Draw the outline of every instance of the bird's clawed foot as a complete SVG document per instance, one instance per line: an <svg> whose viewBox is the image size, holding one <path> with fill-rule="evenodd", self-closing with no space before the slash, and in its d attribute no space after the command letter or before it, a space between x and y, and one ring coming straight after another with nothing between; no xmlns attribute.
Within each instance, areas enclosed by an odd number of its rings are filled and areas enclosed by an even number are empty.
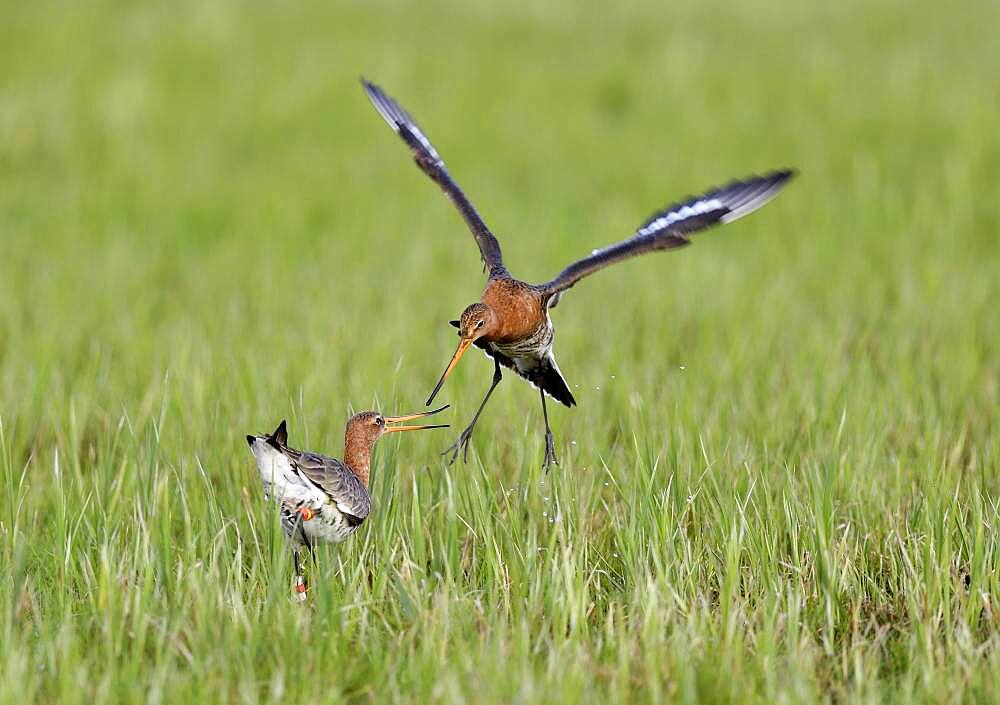
<svg viewBox="0 0 1000 705"><path fill-rule="evenodd" d="M549 471L552 465L558 465L557 457L555 452L553 435L551 431L546 431L546 446L545 455L542 468L545 472Z"/></svg>
<svg viewBox="0 0 1000 705"><path fill-rule="evenodd" d="M472 435L473 426L465 428L456 441L440 454L443 455L452 454L447 464L451 465L455 462L460 452L462 453L463 463L468 463L468 445Z"/></svg>

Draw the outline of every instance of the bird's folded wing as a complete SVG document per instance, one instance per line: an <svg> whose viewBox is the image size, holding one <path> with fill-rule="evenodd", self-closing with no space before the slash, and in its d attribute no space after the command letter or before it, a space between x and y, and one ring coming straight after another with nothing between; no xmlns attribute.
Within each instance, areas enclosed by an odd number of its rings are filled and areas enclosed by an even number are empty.
<svg viewBox="0 0 1000 705"><path fill-rule="evenodd" d="M482 258L491 278L506 275L499 243L486 225L473 205L447 171L443 160L420 128L405 110L378 86L362 79L363 86L370 100L377 111L410 148L417 164L444 192L456 206L476 239Z"/></svg>
<svg viewBox="0 0 1000 705"><path fill-rule="evenodd" d="M332 499L342 513L361 519L366 518L370 511L370 496L357 476L344 463L337 459L310 452L301 452L294 459L294 465L302 476Z"/></svg>
<svg viewBox="0 0 1000 705"><path fill-rule="evenodd" d="M718 224L730 222L756 210L771 200L795 173L788 169L733 182L699 196L691 197L657 212L648 218L632 237L602 249L594 250L591 255L570 265L551 281L538 286L544 293L552 295L571 287L584 277L612 264L644 253L678 248L690 244L689 236Z"/></svg>

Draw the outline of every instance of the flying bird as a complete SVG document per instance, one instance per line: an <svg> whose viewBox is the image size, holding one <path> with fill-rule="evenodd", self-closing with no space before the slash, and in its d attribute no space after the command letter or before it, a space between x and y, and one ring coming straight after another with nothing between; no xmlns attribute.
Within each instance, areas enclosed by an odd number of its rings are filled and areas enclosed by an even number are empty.
<svg viewBox="0 0 1000 705"><path fill-rule="evenodd" d="M350 418L346 425L344 460L289 447L286 422L282 421L273 433L265 435L247 435L246 439L255 458L263 485L266 499L275 498L279 503L282 528L291 541L295 563L295 590L300 600L305 600L306 583L303 575L299 552L303 547L312 552L317 541L339 543L352 535L366 519L371 509L371 500L368 488L370 471L370 454L375 443L383 434L448 427L445 425L424 425L396 426L390 425L434 415L445 409L447 405L436 410L395 417L384 416L376 411L361 412Z"/></svg>
<svg viewBox="0 0 1000 705"><path fill-rule="evenodd" d="M483 350L494 362L492 383L472 420L444 454L451 453L451 463L460 455L467 461L468 445L474 428L488 400L502 378L502 368L508 368L540 390L546 445L543 467L548 469L557 459L546 407L546 394L569 408L577 404L556 362L553 352L554 329L549 314L565 292L585 277L617 262L651 252L677 249L690 244L692 235L716 225L731 222L754 211L772 199L796 173L788 168L731 182L698 196L688 197L653 214L626 240L592 251L590 255L570 264L550 281L535 285L514 278L504 265L500 244L462 190L451 177L442 158L412 117L378 86L362 79L363 88L377 111L408 146L418 167L432 179L454 203L476 240L488 279L480 300L468 306L451 325L458 327L459 345L426 403L430 404L462 356L473 345Z"/></svg>

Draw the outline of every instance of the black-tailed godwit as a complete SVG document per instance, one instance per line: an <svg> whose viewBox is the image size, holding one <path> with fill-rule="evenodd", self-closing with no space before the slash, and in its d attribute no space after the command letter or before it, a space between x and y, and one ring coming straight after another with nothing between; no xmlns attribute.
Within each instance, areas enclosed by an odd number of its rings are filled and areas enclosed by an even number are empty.
<svg viewBox="0 0 1000 705"><path fill-rule="evenodd" d="M459 345L427 401L429 405L466 350L472 345L482 348L495 364L492 382L474 417L447 451L453 463L460 451L466 461L469 438L486 404L502 377L502 367L509 368L540 390L546 441L544 468L557 461L545 401L545 393L569 407L577 404L557 365L553 352L554 331L548 311L557 304L562 294L582 278L612 264L648 252L676 249L690 244L690 235L715 225L731 222L760 208L777 194L795 172L790 169L775 170L762 176L752 176L677 202L653 214L628 239L591 252L588 256L569 265L553 279L541 284L530 284L514 278L505 267L499 243L466 196L449 174L441 157L411 116L378 86L362 79L365 91L378 112L409 147L419 168L435 182L457 207L476 240L489 279L479 301L468 306L457 320L449 322L458 329Z"/></svg>
<svg viewBox="0 0 1000 705"><path fill-rule="evenodd" d="M304 547L311 552L316 542L341 542L351 536L365 520L370 512L371 500L368 489L371 451L377 440L386 433L448 427L444 425L391 426L398 423L434 415L448 407L444 406L433 411L394 417L384 416L374 411L361 412L351 417L346 426L344 460L289 447L286 424L284 419L273 433L266 435L247 435L246 439L255 457L267 499L273 497L279 502L282 528L292 542L296 568L295 589L300 599L305 599L306 586L299 555L300 549Z"/></svg>

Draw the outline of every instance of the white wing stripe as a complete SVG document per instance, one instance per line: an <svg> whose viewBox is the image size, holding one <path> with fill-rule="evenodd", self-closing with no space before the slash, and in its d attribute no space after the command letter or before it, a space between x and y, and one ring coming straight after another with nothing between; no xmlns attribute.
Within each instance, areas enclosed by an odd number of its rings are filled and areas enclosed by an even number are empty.
<svg viewBox="0 0 1000 705"><path fill-rule="evenodd" d="M637 231L638 236L648 236L684 220L715 210L719 210L725 207L718 197L706 200L700 200L676 210L670 212L655 219Z"/></svg>

